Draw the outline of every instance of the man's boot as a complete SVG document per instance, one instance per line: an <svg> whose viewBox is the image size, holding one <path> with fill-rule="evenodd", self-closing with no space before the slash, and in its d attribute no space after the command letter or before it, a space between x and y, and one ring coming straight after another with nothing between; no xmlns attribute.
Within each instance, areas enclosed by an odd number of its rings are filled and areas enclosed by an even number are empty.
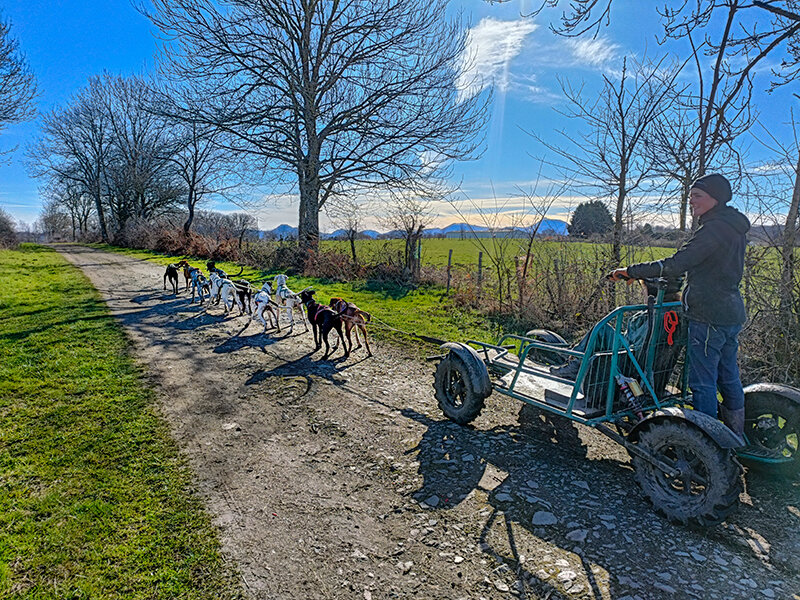
<svg viewBox="0 0 800 600"><path fill-rule="evenodd" d="M724 405L720 405L719 407L721 419L726 426L737 435L744 440L744 428L745 412L744 408L735 410L729 410Z"/></svg>

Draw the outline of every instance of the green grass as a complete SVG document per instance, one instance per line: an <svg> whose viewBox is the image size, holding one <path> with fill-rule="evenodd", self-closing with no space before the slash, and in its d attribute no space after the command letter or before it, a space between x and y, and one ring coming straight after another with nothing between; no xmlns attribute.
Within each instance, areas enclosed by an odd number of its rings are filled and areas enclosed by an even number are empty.
<svg viewBox="0 0 800 600"><path fill-rule="evenodd" d="M497 256L504 255L513 263L513 257L525 255L527 244L527 239L502 239L480 238L472 240L466 239L426 238L422 240L422 264L446 268L448 262L449 250L453 249L452 260L453 265L474 269L478 265L479 252L484 252L483 261L484 267L490 264L490 254ZM402 254L404 247L403 240L357 240L356 251L360 261L367 263L391 255ZM625 251L635 253L623 259L624 264L656 260L666 257L674 252L675 248L649 247L634 247L626 246ZM602 253L611 255L610 245L587 242L570 242L567 247L576 254ZM323 249L333 248L342 253L351 256L349 241L327 240L320 243ZM535 240L536 251L543 252L555 252L564 247L562 242Z"/></svg>
<svg viewBox="0 0 800 600"><path fill-rule="evenodd" d="M85 598L229 598L241 596L232 574L221 560L216 534L198 500L190 494L191 475L183 463L163 421L156 415L152 390L147 387L128 352L128 341L85 276L50 249L25 245L19 251L0 251L0 598L46 599Z"/></svg>

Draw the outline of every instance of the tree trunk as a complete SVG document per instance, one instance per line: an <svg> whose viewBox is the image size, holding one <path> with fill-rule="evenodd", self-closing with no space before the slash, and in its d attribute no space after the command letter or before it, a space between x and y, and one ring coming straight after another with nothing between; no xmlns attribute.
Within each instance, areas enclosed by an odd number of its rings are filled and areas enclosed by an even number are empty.
<svg viewBox="0 0 800 600"><path fill-rule="evenodd" d="M194 193L190 190L188 197L187 205L188 211L188 217L186 221L183 226L184 234L188 237L190 230L194 217Z"/></svg>
<svg viewBox="0 0 800 600"><path fill-rule="evenodd" d="M302 186L300 193L299 220L298 227L298 245L304 255L317 250L319 243L319 219L318 202L319 187L318 183L316 189L309 185Z"/></svg>
<svg viewBox="0 0 800 600"><path fill-rule="evenodd" d="M624 208L626 196L626 191L624 185L620 184L616 206L612 250L614 265L621 265L622 228L623 226Z"/></svg>
<svg viewBox="0 0 800 600"><path fill-rule="evenodd" d="M782 238L781 253L781 277L780 304L781 314L786 316L787 320L794 320L794 282L795 242L797 235L797 228L798 214L800 207L800 157L798 157L792 198L785 224Z"/></svg>
<svg viewBox="0 0 800 600"><path fill-rule="evenodd" d="M688 177L683 179L682 185L680 205L680 216L679 227L680 231L685 232L686 230L686 219L688 210L688 206L690 187L691 183Z"/></svg>
<svg viewBox="0 0 800 600"><path fill-rule="evenodd" d="M356 253L355 240L355 232L351 230L349 237L350 244L353 263L356 268L358 268L358 262Z"/></svg>
<svg viewBox="0 0 800 600"><path fill-rule="evenodd" d="M109 239L107 229L99 186L99 184L95 186L94 195L95 206L98 216L98 222L101 234L101 238L104 243L109 243Z"/></svg>

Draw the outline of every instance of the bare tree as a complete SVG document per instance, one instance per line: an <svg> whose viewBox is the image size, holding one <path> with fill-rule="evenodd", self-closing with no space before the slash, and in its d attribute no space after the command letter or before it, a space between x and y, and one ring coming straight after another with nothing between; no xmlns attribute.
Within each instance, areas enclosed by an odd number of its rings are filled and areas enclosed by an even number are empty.
<svg viewBox="0 0 800 600"><path fill-rule="evenodd" d="M148 94L150 98L145 109L166 121L170 131L170 145L163 156L172 163L185 191L185 203L188 215L183 225L184 234L188 235L194 220L196 207L209 197L220 197L237 204L247 204L240 193L244 188L245 174L258 165L247 165L245 154L231 151L229 135L218 126L197 121L193 112L186 111L177 104L170 88L157 81L150 84ZM192 106L201 103L202 99L194 99L188 105Z"/></svg>
<svg viewBox="0 0 800 600"><path fill-rule="evenodd" d="M644 151L654 122L668 107L665 101L679 71L678 66L661 71L665 58L655 63L635 63L631 73L624 59L619 79L603 75L603 88L594 100L586 99L581 88L574 88L567 82L561 83L570 108L563 112L568 118L581 121L588 132L575 136L563 130L559 132L566 144L558 145L543 141L541 137L534 135L544 145L560 157L562 170L596 197L610 201L615 220L611 259L614 264L620 264L622 237L626 211L630 206L635 192L641 191L650 183L656 169L650 153Z"/></svg>
<svg viewBox="0 0 800 600"><path fill-rule="evenodd" d="M92 77L87 88L78 92L71 102L62 108L57 108L42 117L42 137L28 150L29 166L33 176L51 178L55 176L79 185L91 196L94 201L101 237L104 242L109 241L103 202L104 188L111 147L111 138L109 117L106 108L108 90L102 78Z"/></svg>
<svg viewBox="0 0 800 600"><path fill-rule="evenodd" d="M302 250L317 247L319 234L319 211L333 194L352 186L401 185L423 173L443 172L451 161L475 156L476 137L485 120L485 101L477 97L460 98L456 87L459 59L465 43L465 31L460 22L446 19L446 0L310 0L306 2L241 0L221 8L210 0L152 0L141 9L172 40L164 73L186 91L181 103L196 122L218 126L232 134L231 149L253 154L277 181L295 182L299 195L299 244Z"/></svg>
<svg viewBox="0 0 800 600"><path fill-rule="evenodd" d="M519 192L525 203L525 210L523 214L526 220L532 216L532 223L525 226L527 237L524 249L524 257L519 280L519 306L522 311L527 304L528 278L529 272L532 267L533 251L535 239L539 235L542 223L559 197L561 197L573 182L568 180L560 181L547 181L541 176L545 161L540 161L539 167L536 178L532 185L527 189L519 188Z"/></svg>
<svg viewBox="0 0 800 600"><path fill-rule="evenodd" d="M338 195L331 197L325 207L326 215L334 226L343 230L350 245L353 264L357 267L358 261L355 242L358 238L369 210L369 203L363 198L359 198L355 192L350 194Z"/></svg>
<svg viewBox="0 0 800 600"><path fill-rule="evenodd" d="M54 199L45 200L38 222L41 232L50 240L63 236L67 237L71 229L73 240L75 239L75 229L74 222L63 205Z"/></svg>
<svg viewBox="0 0 800 600"><path fill-rule="evenodd" d="M194 218L195 207L204 200L212 196L228 197L231 191L237 189L243 175L238 171L245 166L241 154L232 152L219 142L225 133L218 128L189 121L173 120L176 148L169 156L169 160L173 162L185 189L188 214L183 226L184 233L188 235Z"/></svg>
<svg viewBox="0 0 800 600"><path fill-rule="evenodd" d="M13 249L19 244L13 219L5 210L0 207L0 248L5 249Z"/></svg>
<svg viewBox="0 0 800 600"><path fill-rule="evenodd" d="M71 224L71 236L73 241L86 236L89 230L89 222L94 209L91 197L85 191L80 184L76 184L73 180L54 176L40 192L46 200L45 208L51 207L42 213L40 218L45 225L45 213L54 211L55 207L59 207L68 214Z"/></svg>
<svg viewBox="0 0 800 600"><path fill-rule="evenodd" d="M755 117L751 111L752 79L755 68L767 58L785 46L791 58L783 61L779 69L775 70L776 84L794 81L800 70L800 47L797 35L800 31L800 4L795 0L773 0L766 2L743 0L675 0L656 7L664 26L664 42L671 40L685 41L689 44L697 78L692 90L673 103L671 114L654 130L664 132L655 139L660 147L657 156L665 175L677 183L679 189L681 229L685 229L688 198L688 185L697 177L715 168L726 166L733 171L739 170L729 164L740 160L731 143L752 125ZM556 31L565 35L580 35L610 22L611 0L571 0ZM766 9L772 13L773 20L758 18L767 13L759 9ZM557 6L559 0L547 0L546 5ZM694 119L685 119L686 114L694 114ZM708 26L713 23L718 26L712 29Z"/></svg>
<svg viewBox="0 0 800 600"><path fill-rule="evenodd" d="M230 229L232 234L238 241L238 248L241 250L244 238L248 232L254 231L257 227L257 220L254 216L241 212L237 212L226 215L225 221Z"/></svg>
<svg viewBox="0 0 800 600"><path fill-rule="evenodd" d="M165 119L146 109L149 98L149 88L137 77L119 77L106 74L102 78L109 93L104 96L109 126L111 146L105 176L108 203L118 231L123 229L129 218L136 217L147 220L172 209L183 194L171 156L174 146L171 139L171 126Z"/></svg>
<svg viewBox="0 0 800 600"><path fill-rule="evenodd" d="M779 290L780 314L800 321L800 299L795 292L797 270L796 265L796 247L800 238L800 151L800 131L792 110L790 117L790 123L793 140L791 145L781 144L772 127L760 126L762 135L756 135L756 140L771 151L776 158L771 162L749 170L751 180L767 180L777 191L773 194L764 193L767 185L756 185L760 193L758 195L762 200L757 208L761 215L773 214L780 233L772 242L780 249L780 285ZM767 204L762 199L773 197L773 202Z"/></svg>
<svg viewBox="0 0 800 600"><path fill-rule="evenodd" d="M513 302L512 285L515 276L517 280L519 313L526 307L529 296L529 276L534 260L535 241L543 221L557 199L567 188L569 182L548 181L541 176L545 161L540 161L536 179L528 188L518 187L517 194L511 197L499 198L495 196L488 202L465 198L469 206L468 214L462 207L464 200L456 201L450 200L450 204L457 214L467 225L470 234L468 239L488 258L497 280L496 301L501 312L506 304L511 307ZM479 228L468 223L475 220L479 221L480 230L487 233L478 234Z"/></svg>
<svg viewBox="0 0 800 600"><path fill-rule="evenodd" d="M10 124L16 123L33 117L35 112L33 102L37 94L36 83L33 75L24 57L19 50L18 43L10 34L10 23L0 21L0 133Z"/></svg>
<svg viewBox="0 0 800 600"><path fill-rule="evenodd" d="M413 280L418 279L420 273L421 259L419 252L419 246L424 230L433 220L432 207L434 201L442 199L443 193L423 187L417 190L410 190L406 188L394 192L384 214L380 219L383 226L390 229L399 231L404 243L403 263L407 276Z"/></svg>
<svg viewBox="0 0 800 600"><path fill-rule="evenodd" d="M688 223L688 203L691 184L700 176L700 154L704 152L706 170L722 171L735 179L741 157L733 143L751 127L753 115L747 110L717 115L721 126L712 143L703 145L700 140L701 131L698 116L705 101L689 90L677 90L669 96L666 111L659 116L651 129L652 134L649 138L648 149L656 166L657 174L667 180L667 200L677 200L679 230L686 231Z"/></svg>
<svg viewBox="0 0 800 600"><path fill-rule="evenodd" d="M800 30L800 22L788 22L779 17L768 25L747 18L748 10L754 5L748 0L700 0L695 4L677 3L675 9L668 5L659 11L664 21L665 39L685 40L690 44L698 78L695 109L697 113L697 174L706 173L713 156L720 146L728 144L737 135L748 128L752 121L750 106L753 72L756 66L786 41L792 39ZM697 30L706 28L716 17L719 22L719 37L716 41L708 35L697 41ZM706 70L707 58L712 58L712 70Z"/></svg>

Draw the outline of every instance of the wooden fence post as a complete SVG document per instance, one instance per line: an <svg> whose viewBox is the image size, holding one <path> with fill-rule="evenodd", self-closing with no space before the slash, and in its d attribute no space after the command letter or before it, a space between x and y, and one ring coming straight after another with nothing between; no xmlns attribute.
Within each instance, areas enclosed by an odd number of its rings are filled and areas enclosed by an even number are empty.
<svg viewBox="0 0 800 600"><path fill-rule="evenodd" d="M479 253L478 265L477 290L477 297L480 298L482 289L482 263L483 253L481 250Z"/></svg>
<svg viewBox="0 0 800 600"><path fill-rule="evenodd" d="M451 280L451 272L452 256L453 250L449 249L448 261L447 270L447 288L446 293L448 296L450 292Z"/></svg>

